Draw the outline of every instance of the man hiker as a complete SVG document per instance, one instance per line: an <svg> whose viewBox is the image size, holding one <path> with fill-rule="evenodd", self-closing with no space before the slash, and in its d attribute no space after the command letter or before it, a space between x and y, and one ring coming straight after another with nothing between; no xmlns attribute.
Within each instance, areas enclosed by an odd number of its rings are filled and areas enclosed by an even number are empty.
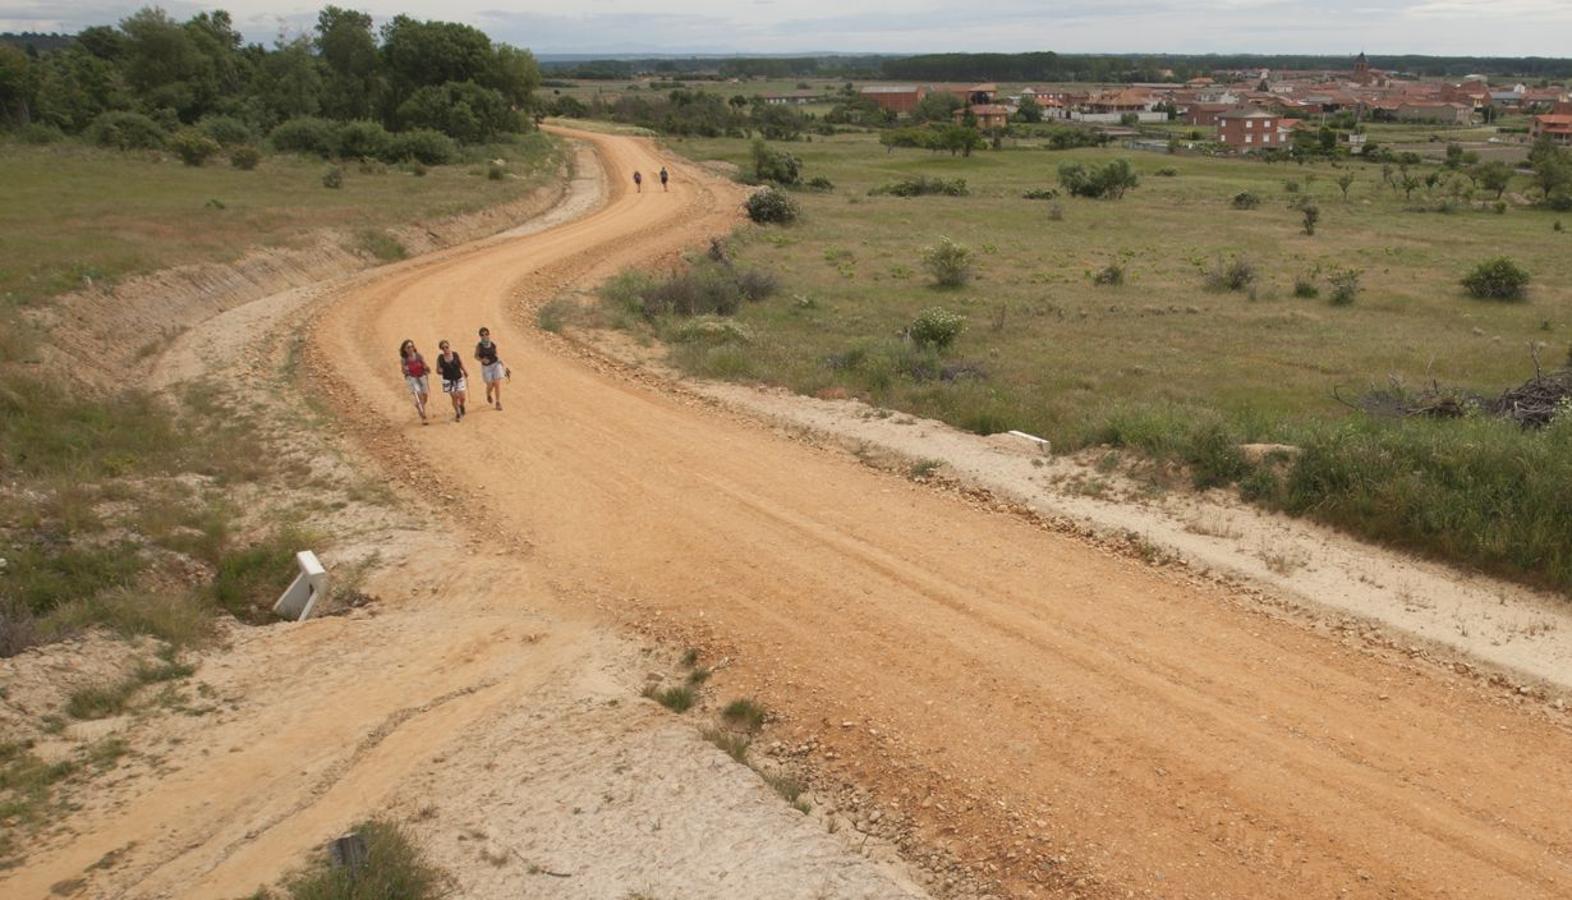
<svg viewBox="0 0 1572 900"><path fill-rule="evenodd" d="M637 193L642 193L642 175L640 171L636 170L633 174L633 180L635 184Z"/></svg>
<svg viewBox="0 0 1572 900"><path fill-rule="evenodd" d="M660 182L662 186L663 192L666 192L669 179L669 174L667 169L663 166L660 170L659 175Z"/></svg>

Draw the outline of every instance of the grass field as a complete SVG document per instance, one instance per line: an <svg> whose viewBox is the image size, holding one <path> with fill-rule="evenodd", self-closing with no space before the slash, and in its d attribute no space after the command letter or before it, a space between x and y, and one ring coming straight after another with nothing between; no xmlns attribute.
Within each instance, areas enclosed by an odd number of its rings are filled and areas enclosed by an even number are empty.
<svg viewBox="0 0 1572 900"><path fill-rule="evenodd" d="M782 383L804 393L844 392L983 432L1017 428L1046 436L1065 449L1111 442L1187 459L1213 484L1249 477L1231 443L1276 440L1312 448L1336 442L1343 427L1380 429L1332 399L1334 388L1351 398L1394 377L1415 386L1434 380L1491 395L1532 375L1531 344L1550 367L1565 362L1572 337L1572 233L1552 230L1558 215L1531 208L1443 213L1414 211L1427 201L1421 188L1411 201L1381 183L1380 168L1363 164L1299 166L1112 150L981 152L969 159L906 149L888 155L867 135L845 135L787 147L802 158L805 177L826 176L837 186L833 193L799 193L804 217L794 227L744 230L732 243L736 260L781 274L781 297L744 307L737 317L752 340L678 344L673 357L698 374ZM1256 494L1381 538L1565 585L1572 584L1572 539L1553 537L1556 509L1572 508L1572 489L1534 480L1572 466L1570 450L1492 422L1365 432L1358 471L1324 473L1322 481L1254 485ZM1024 190L1054 186L1060 162L1100 163L1123 155L1143 176L1124 200L1022 200ZM1503 252L1525 265L1534 278L1526 303L1485 302L1466 297L1458 281L1473 263ZM900 338L919 311L935 305L966 316L967 329L943 360L925 360ZM974 251L976 277L963 289L936 289L922 268L922 250L947 235ZM876 185L918 174L968 180L970 197L867 196ZM1468 468L1476 482L1427 498L1383 494L1408 475L1431 469L1445 480ZM1208 290L1203 271L1235 257L1248 260L1258 274L1249 291ZM748 145L739 140L671 140L678 153L748 165ZM1331 304L1328 274L1357 269L1362 290L1350 305ZM1310 196L1323 213L1314 237L1305 234L1289 199ZM1123 285L1098 285L1093 275L1111 265L1123 267ZM1479 473L1458 463L1471 446L1494 467ZM1230 198L1247 189L1263 199L1259 209L1234 209ZM1335 179L1346 172L1356 177L1345 203ZM1318 298L1295 296L1300 278L1315 283ZM1490 496L1469 493L1494 477ZM1535 532L1518 540L1506 532L1519 526Z"/></svg>
<svg viewBox="0 0 1572 900"><path fill-rule="evenodd" d="M25 305L80 286L90 277L96 284L179 264L233 259L254 246L294 246L311 239L313 230L328 227L352 230L376 229L429 217L463 213L520 197L553 173L559 157L554 143L539 133L509 144L472 148L470 163L430 168L422 178L395 167L345 165L342 189L326 189L321 180L330 163L291 155L266 156L255 171L236 170L220 159L194 169L165 154L103 150L72 142L40 147L0 141L0 165L6 173L6 200L0 207L0 297L12 305ZM489 180L482 160L508 158L510 172L524 177Z"/></svg>

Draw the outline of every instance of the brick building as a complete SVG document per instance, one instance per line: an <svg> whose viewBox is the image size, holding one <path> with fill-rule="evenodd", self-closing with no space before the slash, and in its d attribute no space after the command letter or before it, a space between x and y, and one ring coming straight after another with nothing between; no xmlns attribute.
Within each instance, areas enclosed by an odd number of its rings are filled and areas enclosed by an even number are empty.
<svg viewBox="0 0 1572 900"><path fill-rule="evenodd" d="M1252 152L1265 149L1275 149L1288 143L1278 133L1280 118L1277 114L1258 108L1243 108L1222 112L1217 115L1218 142L1241 152Z"/></svg>

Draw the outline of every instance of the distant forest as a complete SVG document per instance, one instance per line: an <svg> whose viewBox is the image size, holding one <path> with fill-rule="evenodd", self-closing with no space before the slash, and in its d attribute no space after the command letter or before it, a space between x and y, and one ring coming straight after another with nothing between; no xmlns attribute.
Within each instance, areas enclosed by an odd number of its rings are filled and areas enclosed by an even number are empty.
<svg viewBox="0 0 1572 900"><path fill-rule="evenodd" d="M928 81L1085 82L1139 82L1180 81L1214 72L1251 69L1346 70L1352 66L1353 55L1277 55L1062 54L1049 51L1025 53L956 53L909 56L837 56L702 58L629 58L543 62L542 69L553 77L624 80L644 72L691 79L746 77L792 78L817 77ZM1538 80L1572 78L1572 59L1535 57L1451 57L1408 55L1391 56L1375 55L1368 58L1376 69L1425 77L1458 77L1475 74Z"/></svg>
<svg viewBox="0 0 1572 900"><path fill-rule="evenodd" d="M129 131L137 131L139 143L157 143L163 133L216 118L225 120L221 130L267 133L285 121L314 118L328 122L368 122L394 132L435 131L469 144L528 128L540 72L531 52L491 41L483 31L467 25L397 16L376 29L368 13L327 5L311 33L270 47L245 42L226 11L202 12L180 22L156 7L143 8L114 26L95 26L68 38L57 35L0 35L0 127L57 129L70 133L94 131L102 142L125 145Z"/></svg>

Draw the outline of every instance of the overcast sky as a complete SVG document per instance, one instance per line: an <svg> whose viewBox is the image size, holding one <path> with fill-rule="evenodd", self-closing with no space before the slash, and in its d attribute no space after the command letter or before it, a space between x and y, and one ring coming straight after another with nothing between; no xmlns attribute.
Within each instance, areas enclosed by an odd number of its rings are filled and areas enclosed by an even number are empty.
<svg viewBox="0 0 1572 900"><path fill-rule="evenodd" d="M478 26L497 39L545 53L767 53L829 51L898 52L1055 50L1069 52L1208 52L1419 53L1449 55L1567 55L1572 52L1572 0L1078 0L986 0L972 3L917 0L848 3L843 0L672 0L666 3L595 0L551 3L505 0L339 0L338 5L370 11L379 21L401 12L420 17L461 21ZM89 25L114 23L143 4L110 0L0 0L0 30L74 31ZM160 5L181 19L200 9L227 8L250 40L263 42L308 28L321 4L286 0L236 0L214 3L170 1Z"/></svg>

